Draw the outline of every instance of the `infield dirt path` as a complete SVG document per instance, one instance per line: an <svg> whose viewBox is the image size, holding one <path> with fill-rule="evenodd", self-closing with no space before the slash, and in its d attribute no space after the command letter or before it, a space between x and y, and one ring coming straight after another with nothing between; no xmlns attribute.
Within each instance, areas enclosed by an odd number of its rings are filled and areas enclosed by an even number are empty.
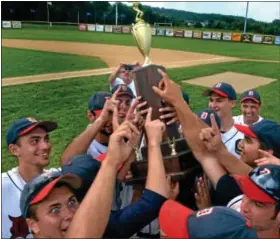
<svg viewBox="0 0 280 239"><path fill-rule="evenodd" d="M39 50L43 51L64 53L80 55L93 56L101 58L110 67L105 69L90 70L70 72L55 73L31 76L7 78L2 79L2 86L18 84L22 84L30 82L34 82L54 80L77 77L106 74L110 73L119 63L131 63L135 61L143 62L143 57L135 46L125 46L101 44L82 43L72 42L52 41L26 40L2 39L2 47L11 47L15 48ZM194 53L181 51L152 48L150 56L153 61L157 64L165 66L167 68L172 68L190 66L205 64L233 61L239 61L239 58L227 57L208 54Z"/></svg>

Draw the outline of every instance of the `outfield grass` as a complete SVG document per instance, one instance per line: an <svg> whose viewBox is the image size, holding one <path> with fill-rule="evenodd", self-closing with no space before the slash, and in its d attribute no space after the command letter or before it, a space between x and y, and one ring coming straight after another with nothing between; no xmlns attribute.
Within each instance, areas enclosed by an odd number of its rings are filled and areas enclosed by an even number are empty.
<svg viewBox="0 0 280 239"><path fill-rule="evenodd" d="M58 166L60 156L67 145L76 136L87 126L88 122L86 117L87 103L91 95L96 91L108 89L107 80L107 75L82 78L68 79L58 81L35 83L18 86L2 87L2 170L5 171L17 164L16 160L10 155L7 149L5 138L7 129L14 119L30 116L41 119L57 120L59 128L51 134L51 140L53 144L52 159L51 166ZM279 79L277 81L257 89L262 95L263 106L261 114L262 116L276 120L280 123L280 111L279 107L280 103L279 94L280 85L279 64L273 63L249 62L237 62L233 63L224 63L169 70L169 76L177 82L192 78L230 71L259 75ZM201 110L207 108L207 97L202 97L201 93L204 87L197 86L181 83L182 87L190 96L191 105L194 111ZM234 110L234 114L239 114L239 105Z"/></svg>
<svg viewBox="0 0 280 239"><path fill-rule="evenodd" d="M9 77L23 76L40 74L47 73L52 73L70 71L83 70L103 68L107 67L106 63L97 57L81 56L68 54L48 52L43 51L20 49L2 47L2 78Z"/></svg>
<svg viewBox="0 0 280 239"><path fill-rule="evenodd" d="M180 50L184 51L197 52L211 54L215 54L227 56L244 58L255 59L276 60L280 60L280 47L275 45L253 44L234 42L230 42L210 40L204 40L181 38L167 37L153 36L153 40L152 47L156 48ZM135 42L131 34L118 34L108 33L86 32L82 32L70 30L54 29L26 29L2 29L2 38L9 39L23 39L46 40L81 42L100 43L121 45L136 46Z"/></svg>

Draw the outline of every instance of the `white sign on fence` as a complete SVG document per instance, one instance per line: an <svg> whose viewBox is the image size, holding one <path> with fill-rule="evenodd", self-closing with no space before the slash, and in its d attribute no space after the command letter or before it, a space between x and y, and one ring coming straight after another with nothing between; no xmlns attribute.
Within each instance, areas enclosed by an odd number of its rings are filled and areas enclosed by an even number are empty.
<svg viewBox="0 0 280 239"><path fill-rule="evenodd" d="M104 30L104 25L96 25L96 31L99 32L103 32Z"/></svg>
<svg viewBox="0 0 280 239"><path fill-rule="evenodd" d="M252 41L255 43L262 43L263 36L261 35L253 35Z"/></svg>
<svg viewBox="0 0 280 239"><path fill-rule="evenodd" d="M213 32L212 35L212 39L217 40L221 40L221 32Z"/></svg>
<svg viewBox="0 0 280 239"><path fill-rule="evenodd" d="M203 37L201 38L206 39L211 39L211 32L203 32Z"/></svg>
<svg viewBox="0 0 280 239"><path fill-rule="evenodd" d="M223 33L223 40L229 40L230 41L232 37L231 33Z"/></svg>
<svg viewBox="0 0 280 239"><path fill-rule="evenodd" d="M11 21L2 21L2 27L5 28L11 28L12 26Z"/></svg>
<svg viewBox="0 0 280 239"><path fill-rule="evenodd" d="M95 31L96 30L96 26L93 24L88 24L87 28L89 32L90 31Z"/></svg>
<svg viewBox="0 0 280 239"><path fill-rule="evenodd" d="M184 37L188 38L192 38L192 31L185 31L184 33Z"/></svg>

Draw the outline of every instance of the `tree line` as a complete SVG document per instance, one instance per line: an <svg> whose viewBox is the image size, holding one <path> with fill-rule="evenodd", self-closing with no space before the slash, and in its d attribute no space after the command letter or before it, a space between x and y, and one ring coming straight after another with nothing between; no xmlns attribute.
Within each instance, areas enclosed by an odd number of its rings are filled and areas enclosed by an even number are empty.
<svg viewBox="0 0 280 239"><path fill-rule="evenodd" d="M233 16L218 14L205 14L195 13L181 10L167 9L140 5L140 9L142 9L144 13L144 19L151 24L155 22L168 23L172 23L174 27L183 27L187 26L189 22L193 22L193 27L198 28L203 28L236 31L243 31L244 23L244 18L242 17ZM111 24L115 24L115 4L112 5L107 2L97 2L93 1L89 2L77 1L71 1L67 2L51 2L51 5L48 5L49 11L50 21L55 22L73 22L88 23ZM1 2L2 6L2 20L40 21L47 21L47 2L23 2L25 1L9 2ZM280 34L280 20L276 19L270 23L266 23L249 18L247 22L247 32L266 34ZM135 16L135 11L130 7L120 2L118 4L118 24L125 25L129 25L134 22Z"/></svg>

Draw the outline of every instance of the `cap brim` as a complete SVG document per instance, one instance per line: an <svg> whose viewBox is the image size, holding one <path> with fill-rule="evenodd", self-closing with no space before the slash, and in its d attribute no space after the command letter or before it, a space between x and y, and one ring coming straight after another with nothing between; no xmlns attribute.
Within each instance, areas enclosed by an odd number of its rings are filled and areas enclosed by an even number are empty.
<svg viewBox="0 0 280 239"><path fill-rule="evenodd" d="M240 100L241 103L245 101L246 100L251 100L255 102L256 103L260 104L261 102L255 98L251 97L245 97Z"/></svg>
<svg viewBox="0 0 280 239"><path fill-rule="evenodd" d="M206 89L203 93L203 95L208 96L212 93L215 93L222 97L227 98L228 96L228 95L221 91L216 89L210 88L208 89Z"/></svg>
<svg viewBox="0 0 280 239"><path fill-rule="evenodd" d="M159 222L161 230L166 234L168 238L189 238L188 231L187 222L188 218L193 212L192 210L172 200L167 200L163 205L160 210L159 217Z"/></svg>
<svg viewBox="0 0 280 239"><path fill-rule="evenodd" d="M27 128L22 131L19 135L20 136L22 136L29 133L30 132L34 129L38 127L42 127L48 132L50 132L56 129L58 125L57 124L55 121L40 121L36 122Z"/></svg>
<svg viewBox="0 0 280 239"><path fill-rule="evenodd" d="M96 110L93 112L97 115L95 116L100 116L102 112L102 110Z"/></svg>
<svg viewBox="0 0 280 239"><path fill-rule="evenodd" d="M247 197L255 201L261 202L264 203L270 203L274 204L276 201L271 197L263 191L247 176L233 175L233 176L243 192Z"/></svg>
<svg viewBox="0 0 280 239"><path fill-rule="evenodd" d="M50 193L53 189L57 183L64 183L68 185L72 188L74 189L78 189L81 188L82 184L82 181L80 177L74 174L66 174L59 177L52 181L40 190L40 192L34 197L30 203L30 205L36 204L37 203L45 199Z"/></svg>
<svg viewBox="0 0 280 239"><path fill-rule="evenodd" d="M135 96L125 92L121 92L117 94L117 96L121 96L126 95L130 97L131 98L135 98L133 97Z"/></svg>
<svg viewBox="0 0 280 239"><path fill-rule="evenodd" d="M252 138L257 138L257 136L249 127L244 125L234 124L234 127L239 131Z"/></svg>

